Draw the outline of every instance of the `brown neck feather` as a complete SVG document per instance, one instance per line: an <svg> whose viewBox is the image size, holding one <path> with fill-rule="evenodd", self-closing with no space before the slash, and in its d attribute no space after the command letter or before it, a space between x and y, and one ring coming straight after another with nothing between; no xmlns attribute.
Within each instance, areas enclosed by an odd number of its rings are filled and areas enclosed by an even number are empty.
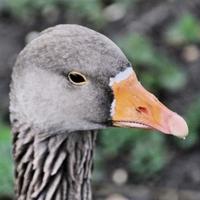
<svg viewBox="0 0 200 200"><path fill-rule="evenodd" d="M28 126L24 125L19 126L16 122L13 126L13 153L15 164L15 190L17 199L22 200L91 200L91 175L93 152L96 136L96 132L92 131L76 132L63 134L59 134L43 139L40 138L38 133Z"/></svg>

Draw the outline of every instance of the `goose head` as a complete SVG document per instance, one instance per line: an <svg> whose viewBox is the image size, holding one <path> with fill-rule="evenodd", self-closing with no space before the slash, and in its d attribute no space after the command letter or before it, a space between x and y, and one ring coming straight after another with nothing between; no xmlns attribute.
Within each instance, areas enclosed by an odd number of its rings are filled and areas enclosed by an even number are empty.
<svg viewBox="0 0 200 200"><path fill-rule="evenodd" d="M87 28L76 25L59 25L42 32L39 37L30 42L19 55L15 66L13 70L11 90L11 101L10 105L11 117L11 121L16 118L21 121L25 122L42 131L50 134L83 130L89 130L102 129L111 126L147 128L155 129L164 133L175 135L179 137L185 137L188 133L187 125L183 118L166 107L153 95L144 89L138 80L129 61L119 48L110 40L101 34Z"/></svg>

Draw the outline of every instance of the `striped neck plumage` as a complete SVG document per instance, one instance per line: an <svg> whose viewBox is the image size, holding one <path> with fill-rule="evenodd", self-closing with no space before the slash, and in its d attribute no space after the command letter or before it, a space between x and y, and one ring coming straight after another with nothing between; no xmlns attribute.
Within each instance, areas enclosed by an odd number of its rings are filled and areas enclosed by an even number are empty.
<svg viewBox="0 0 200 200"><path fill-rule="evenodd" d="M14 144L13 153L15 164L15 190L17 199L32 200L91 200L91 173L94 143L95 143L96 133L92 131L67 133L65 134L59 134L43 139L39 138L39 133L35 132L31 127L24 125L19 126L15 125L13 129L13 142Z"/></svg>

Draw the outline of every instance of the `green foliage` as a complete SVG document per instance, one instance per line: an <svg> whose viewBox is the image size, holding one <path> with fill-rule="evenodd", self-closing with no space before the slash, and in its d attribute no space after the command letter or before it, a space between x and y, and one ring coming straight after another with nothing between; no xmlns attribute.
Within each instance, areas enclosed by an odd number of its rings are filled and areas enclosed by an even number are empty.
<svg viewBox="0 0 200 200"><path fill-rule="evenodd" d="M160 52L156 50L151 41L146 36L142 35L134 34L129 35L125 36L119 40L119 44L133 64L134 68L138 73L140 77L141 82L147 87L151 89L158 89L162 88L170 90L177 90L184 86L186 81L186 77L184 73L178 67L175 61ZM140 67L144 67L145 69L143 72Z"/></svg>
<svg viewBox="0 0 200 200"><path fill-rule="evenodd" d="M145 134L138 139L133 147L131 152L132 158L130 163L131 165L131 169L132 169L139 175L144 177L148 177L154 174L162 169L168 160L166 146L163 135L156 133L151 132L146 134Z"/></svg>
<svg viewBox="0 0 200 200"><path fill-rule="evenodd" d="M189 133L188 137L184 140L175 140L177 144L180 148L187 149L191 148L192 147L198 143L199 141L200 123L199 125L200 113L200 98L198 98L195 103L194 101L189 108L186 114L186 120L188 124L189 129Z"/></svg>
<svg viewBox="0 0 200 200"><path fill-rule="evenodd" d="M10 129L5 125L1 123L0 124L0 141L9 141L10 139Z"/></svg>
<svg viewBox="0 0 200 200"><path fill-rule="evenodd" d="M67 6L82 17L82 18L86 17L89 21L93 22L97 27L99 27L103 25L105 21L104 22L104 18L101 12L102 11L102 7L101 2L100 0L79 0L73 1L75 0L68 0L70 1L66 2L66 6Z"/></svg>
<svg viewBox="0 0 200 200"><path fill-rule="evenodd" d="M131 171L143 177L148 177L162 169L162 168L167 161L168 157L167 156L166 146L164 143L164 136L160 134L153 132L148 133L140 129L133 129L115 128L111 128L103 131L100 138L101 142L101 156L98 156L104 159L113 159L122 154L128 157L129 162L129 167Z"/></svg>
<svg viewBox="0 0 200 200"><path fill-rule="evenodd" d="M101 2L100 0L60 0L61 1L53 0L33 0L35 1L29 0L7 0L5 5L3 6L10 10L13 15L19 18L24 19L28 19L31 17L35 17L39 14L46 8L52 8L59 9L61 5L63 9L64 8L66 12L69 11L74 15L79 16L81 19L84 18L96 25L98 27L103 25L104 21L104 20L101 13L102 9Z"/></svg>
<svg viewBox="0 0 200 200"><path fill-rule="evenodd" d="M11 155L11 137L10 130L7 126L0 124L0 194L6 195L10 195L10 197L13 193L13 165Z"/></svg>
<svg viewBox="0 0 200 200"><path fill-rule="evenodd" d="M178 20L169 27L165 35L166 39L167 42L173 45L178 45L190 43L200 42L200 24L198 19L194 16L190 14L186 14L182 16L181 16L179 20Z"/></svg>
<svg viewBox="0 0 200 200"><path fill-rule="evenodd" d="M35 1L29 0L7 0L7 8L10 9L13 14L18 17L29 17L34 15L38 13L37 12L44 8L48 6L55 6L56 2L55 0L33 0Z"/></svg>
<svg viewBox="0 0 200 200"><path fill-rule="evenodd" d="M137 134L135 134L134 135L133 130L129 129L119 128L110 128L105 130L104 130L101 136L102 150L102 154L103 152L104 156L111 158L115 157L120 154L119 153L120 149L127 145L137 137Z"/></svg>

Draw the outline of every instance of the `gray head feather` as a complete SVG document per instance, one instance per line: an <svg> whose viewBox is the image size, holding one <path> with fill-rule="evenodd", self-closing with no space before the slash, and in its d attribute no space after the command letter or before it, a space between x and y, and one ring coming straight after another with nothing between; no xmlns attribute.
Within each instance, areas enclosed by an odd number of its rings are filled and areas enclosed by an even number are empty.
<svg viewBox="0 0 200 200"><path fill-rule="evenodd" d="M110 107L112 100L112 92L109 86L109 79L117 74L122 68L126 68L129 62L119 48L110 40L104 36L94 31L84 27L76 25L60 25L48 29L42 32L39 37L30 42L19 55L13 70L10 99L11 122L15 119L28 124L44 132L56 132L99 129L106 127L110 116ZM87 83L82 86L76 86L70 83L66 76L71 71L75 71L83 73L87 79Z"/></svg>

